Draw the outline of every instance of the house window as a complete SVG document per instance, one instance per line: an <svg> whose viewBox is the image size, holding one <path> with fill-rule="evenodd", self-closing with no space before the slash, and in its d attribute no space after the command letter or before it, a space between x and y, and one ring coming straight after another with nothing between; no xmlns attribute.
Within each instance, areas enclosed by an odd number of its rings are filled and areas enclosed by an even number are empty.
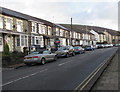
<svg viewBox="0 0 120 92"><path fill-rule="evenodd" d="M36 37L36 45L40 45L40 37Z"/></svg>
<svg viewBox="0 0 120 92"><path fill-rule="evenodd" d="M77 35L78 34L77 32L75 36L76 36L75 38L77 38Z"/></svg>
<svg viewBox="0 0 120 92"><path fill-rule="evenodd" d="M37 23L32 23L32 32L35 33L37 32Z"/></svg>
<svg viewBox="0 0 120 92"><path fill-rule="evenodd" d="M70 38L72 38L72 32L70 30Z"/></svg>
<svg viewBox="0 0 120 92"><path fill-rule="evenodd" d="M52 31L52 28L50 27L48 27L48 35L51 35Z"/></svg>
<svg viewBox="0 0 120 92"><path fill-rule="evenodd" d="M20 46L20 36L18 36L17 39L17 46Z"/></svg>
<svg viewBox="0 0 120 92"><path fill-rule="evenodd" d="M81 39L81 35L79 33L79 39Z"/></svg>
<svg viewBox="0 0 120 92"><path fill-rule="evenodd" d="M39 26L39 33L42 34L42 27L40 23Z"/></svg>
<svg viewBox="0 0 120 92"><path fill-rule="evenodd" d="M75 39L76 34L75 31L73 36Z"/></svg>
<svg viewBox="0 0 120 92"><path fill-rule="evenodd" d="M17 30L18 32L22 32L22 27L23 25L21 21L17 21Z"/></svg>
<svg viewBox="0 0 120 92"><path fill-rule="evenodd" d="M6 18L6 29L11 30L12 30L12 24L13 26L12 22L12 19L8 18Z"/></svg>
<svg viewBox="0 0 120 92"><path fill-rule="evenodd" d="M39 37L40 41L40 46L43 47L44 47L44 43L43 36L41 36Z"/></svg>
<svg viewBox="0 0 120 92"><path fill-rule="evenodd" d="M1 41L3 41L1 37L0 40L0 45L3 45L3 42Z"/></svg>
<svg viewBox="0 0 120 92"><path fill-rule="evenodd" d="M21 46L22 46L26 45L24 44L25 40L24 41L25 37L23 36L21 36Z"/></svg>
<svg viewBox="0 0 120 92"><path fill-rule="evenodd" d="M50 39L50 45L53 46L54 46L54 39Z"/></svg>
<svg viewBox="0 0 120 92"><path fill-rule="evenodd" d="M28 36L25 36L25 46L28 46Z"/></svg>
<svg viewBox="0 0 120 92"><path fill-rule="evenodd" d="M0 16L0 28L4 29L3 28L3 18L4 17Z"/></svg>
<svg viewBox="0 0 120 92"><path fill-rule="evenodd" d="M59 28L56 28L56 36L59 36Z"/></svg>
<svg viewBox="0 0 120 92"><path fill-rule="evenodd" d="M36 44L35 43L35 37L32 37L32 45Z"/></svg>
<svg viewBox="0 0 120 92"><path fill-rule="evenodd" d="M46 26L44 25L42 25L42 34L45 34L46 32Z"/></svg>
<svg viewBox="0 0 120 92"><path fill-rule="evenodd" d="M69 36L68 35L68 32L66 30L65 32L65 37Z"/></svg>
<svg viewBox="0 0 120 92"><path fill-rule="evenodd" d="M64 32L64 30L60 29L60 36L63 36Z"/></svg>

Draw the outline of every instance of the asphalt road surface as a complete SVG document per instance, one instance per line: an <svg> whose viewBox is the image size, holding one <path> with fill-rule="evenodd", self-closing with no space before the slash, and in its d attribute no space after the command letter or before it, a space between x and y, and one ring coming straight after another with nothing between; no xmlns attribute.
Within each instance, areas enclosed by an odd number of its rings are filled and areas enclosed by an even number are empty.
<svg viewBox="0 0 120 92"><path fill-rule="evenodd" d="M3 90L76 90L79 86L94 70L102 63L114 53L117 49L117 47L111 47L113 48L97 49L93 51L88 51L84 54L81 54L77 55L67 58L61 58L54 62L51 62L44 65L25 66L18 69L16 69L5 71L2 72L2 86L1 84Z"/></svg>

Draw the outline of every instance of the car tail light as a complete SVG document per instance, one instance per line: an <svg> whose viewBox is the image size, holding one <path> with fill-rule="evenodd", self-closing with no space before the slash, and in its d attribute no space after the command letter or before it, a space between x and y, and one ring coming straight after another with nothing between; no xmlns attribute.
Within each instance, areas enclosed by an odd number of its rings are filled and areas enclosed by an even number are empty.
<svg viewBox="0 0 120 92"><path fill-rule="evenodd" d="M31 58L40 58L38 56L34 56Z"/></svg>

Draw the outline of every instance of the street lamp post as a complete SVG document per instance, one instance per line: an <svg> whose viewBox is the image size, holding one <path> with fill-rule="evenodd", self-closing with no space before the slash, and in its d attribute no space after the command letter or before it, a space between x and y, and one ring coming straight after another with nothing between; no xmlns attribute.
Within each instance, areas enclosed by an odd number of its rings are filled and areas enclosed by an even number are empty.
<svg viewBox="0 0 120 92"><path fill-rule="evenodd" d="M87 33L87 25L85 26L86 30L86 43L88 42ZM88 45L89 44L87 44L87 45Z"/></svg>
<svg viewBox="0 0 120 92"><path fill-rule="evenodd" d="M70 45L72 45L72 17L71 19L71 34L70 41Z"/></svg>

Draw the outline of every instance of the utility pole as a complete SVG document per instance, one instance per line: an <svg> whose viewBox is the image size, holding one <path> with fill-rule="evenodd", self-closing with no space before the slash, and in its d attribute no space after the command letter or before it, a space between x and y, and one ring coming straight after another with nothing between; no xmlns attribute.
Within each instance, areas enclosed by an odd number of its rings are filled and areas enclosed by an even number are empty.
<svg viewBox="0 0 120 92"><path fill-rule="evenodd" d="M70 41L70 45L72 45L72 17L71 19L71 36Z"/></svg>
<svg viewBox="0 0 120 92"><path fill-rule="evenodd" d="M88 29L87 31L87 24L86 27L86 41L88 46L88 31L87 33Z"/></svg>

